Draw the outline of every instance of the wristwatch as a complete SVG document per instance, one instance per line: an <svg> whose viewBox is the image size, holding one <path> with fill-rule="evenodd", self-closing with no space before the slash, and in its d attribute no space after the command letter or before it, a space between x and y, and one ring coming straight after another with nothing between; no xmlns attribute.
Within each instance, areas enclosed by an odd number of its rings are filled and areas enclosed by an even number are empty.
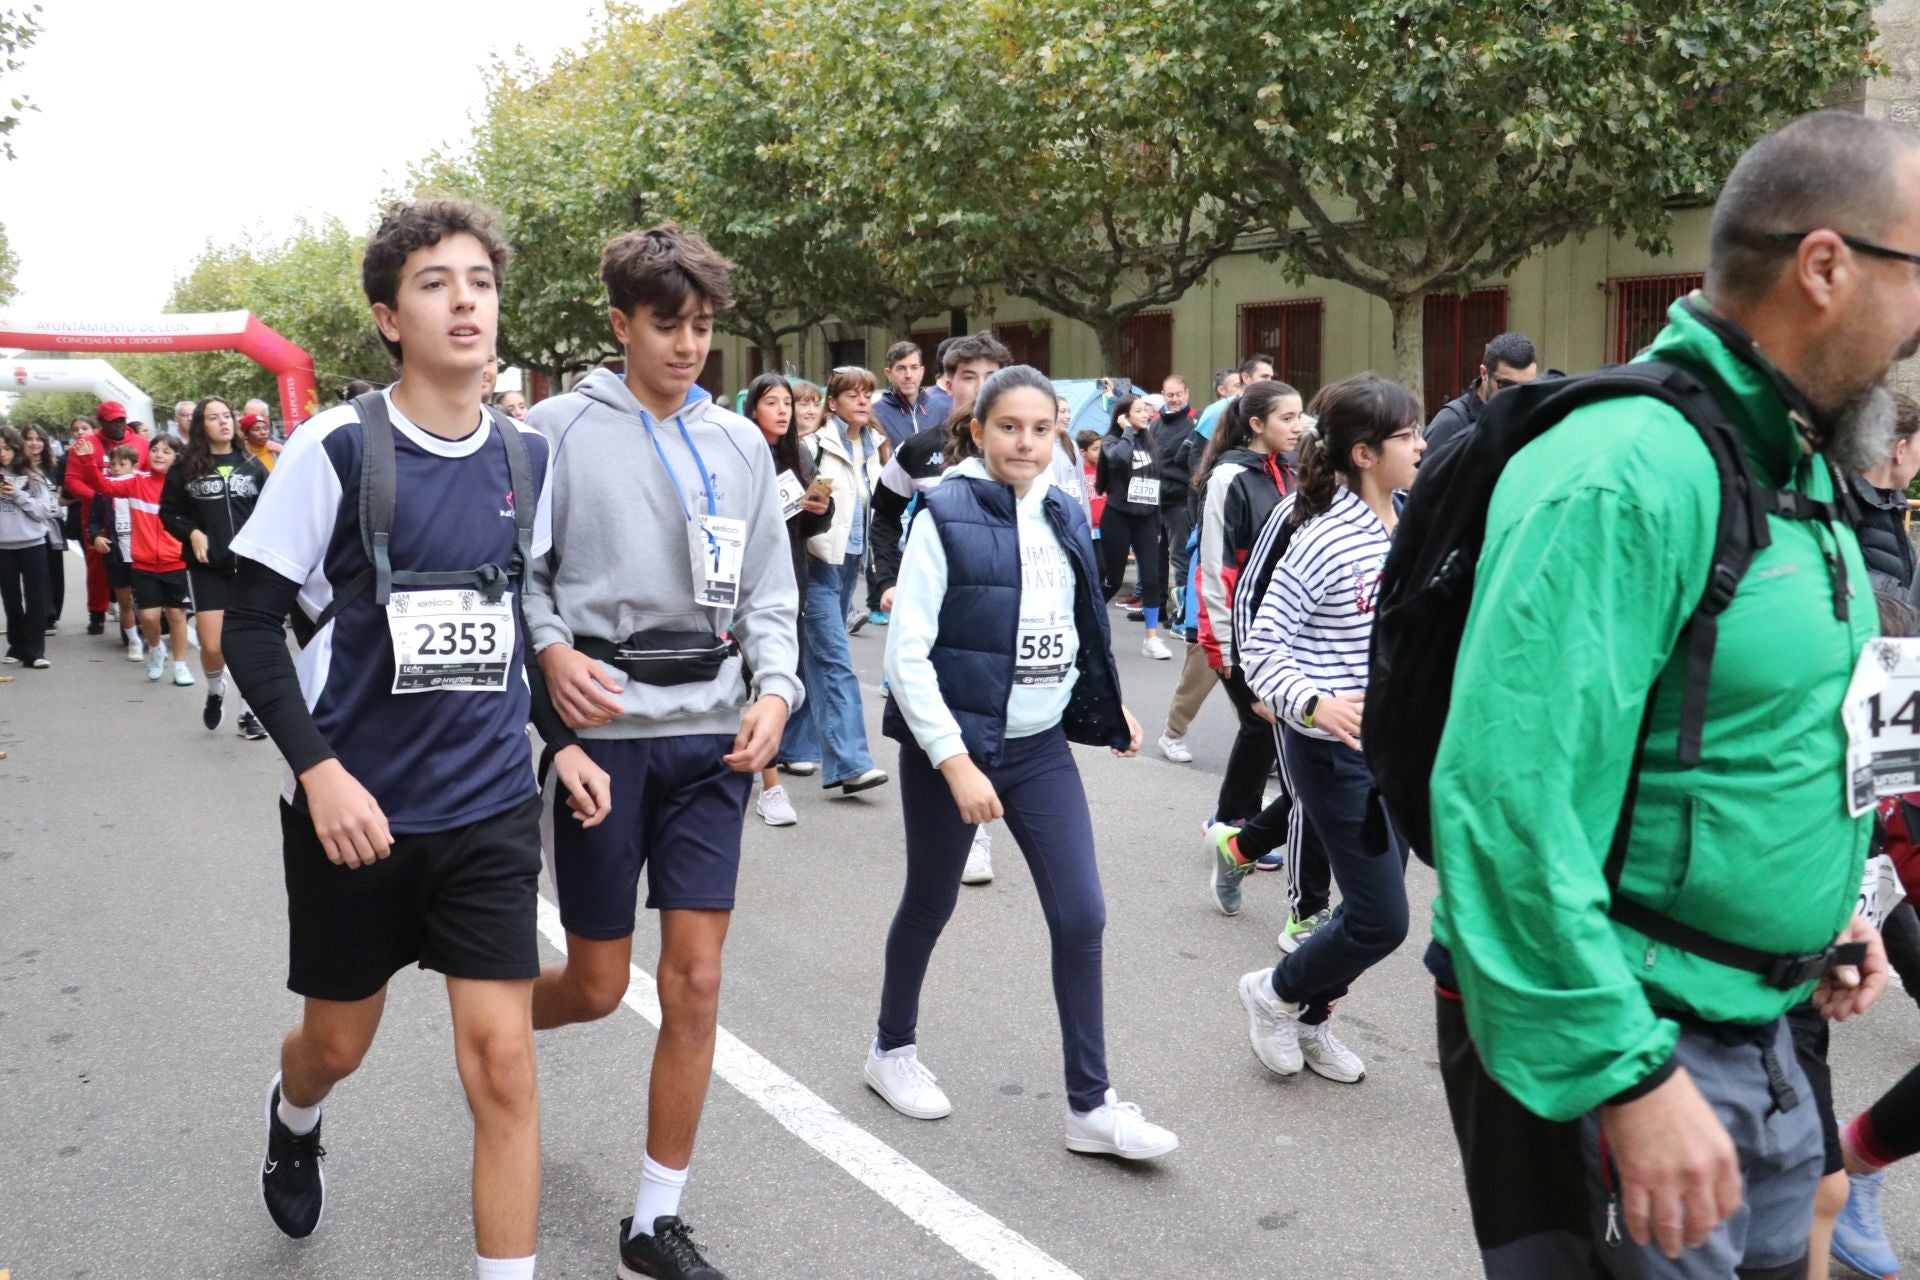
<svg viewBox="0 0 1920 1280"><path fill-rule="evenodd" d="M1309 697L1304 707L1302 718L1303 725L1310 729L1314 727L1314 716L1321 699L1320 695L1316 694Z"/></svg>

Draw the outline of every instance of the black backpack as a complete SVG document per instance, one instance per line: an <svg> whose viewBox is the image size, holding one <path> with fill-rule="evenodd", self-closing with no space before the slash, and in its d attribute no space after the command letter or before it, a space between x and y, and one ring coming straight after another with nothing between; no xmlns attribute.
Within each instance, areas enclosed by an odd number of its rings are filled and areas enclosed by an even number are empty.
<svg viewBox="0 0 1920 1280"><path fill-rule="evenodd" d="M1835 478L1836 505L1764 486L1751 473L1738 429L1697 377L1679 366L1644 361L1568 378L1545 379L1506 390L1491 402L1476 425L1426 458L1401 517L1381 578L1371 642L1370 675L1361 736L1368 765L1397 827L1424 862L1433 863L1429 787L1452 696L1456 662L1471 604L1490 500L1504 468L1515 455L1579 407L1633 395L1658 399L1682 413L1712 453L1720 483L1720 509L1706 590L1681 635L1687 661L1678 746L1681 765L1699 764L1719 615L1728 607L1756 552L1771 544L1767 517L1852 524L1845 487ZM1654 696L1650 695L1641 725L1627 790L1606 867L1613 919L1655 940L1764 977L1782 989L1796 986L1834 961L1830 951L1807 956L1783 956L1720 940L1618 894ZM1848 617L1846 577L1833 553L1828 554L1836 618Z"/></svg>
<svg viewBox="0 0 1920 1280"><path fill-rule="evenodd" d="M344 609L371 589L375 605L386 608L393 584L408 587L469 587L480 591L487 599L497 601L511 585L524 600L525 580L531 566L532 534L536 505L530 458L517 424L490 405L486 411L506 453L515 508L516 544L512 562L504 568L490 563L461 571L421 572L391 569L389 542L396 500L396 470L393 428L383 392L376 390L356 397L352 402L363 430L364 443L358 498L360 539L370 566L337 588L321 615L310 621L298 606L289 619L297 642L303 647Z"/></svg>

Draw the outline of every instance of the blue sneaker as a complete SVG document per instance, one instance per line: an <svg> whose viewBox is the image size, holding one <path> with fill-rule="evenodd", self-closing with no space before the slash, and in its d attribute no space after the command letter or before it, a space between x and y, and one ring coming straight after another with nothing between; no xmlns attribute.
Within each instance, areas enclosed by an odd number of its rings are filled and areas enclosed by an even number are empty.
<svg viewBox="0 0 1920 1280"><path fill-rule="evenodd" d="M1900 1272L1899 1260L1887 1236L1883 1213L1884 1174L1877 1172L1863 1175L1849 1174L1850 1195L1836 1223L1831 1245L1832 1256L1857 1272L1881 1280L1889 1280Z"/></svg>
<svg viewBox="0 0 1920 1280"><path fill-rule="evenodd" d="M880 626L887 626L890 622L890 614L877 610L871 610L868 616L868 622L873 625Z"/></svg>
<svg viewBox="0 0 1920 1280"><path fill-rule="evenodd" d="M1261 872L1277 872L1283 870L1285 865L1285 856L1282 850L1273 850L1256 860L1256 869Z"/></svg>

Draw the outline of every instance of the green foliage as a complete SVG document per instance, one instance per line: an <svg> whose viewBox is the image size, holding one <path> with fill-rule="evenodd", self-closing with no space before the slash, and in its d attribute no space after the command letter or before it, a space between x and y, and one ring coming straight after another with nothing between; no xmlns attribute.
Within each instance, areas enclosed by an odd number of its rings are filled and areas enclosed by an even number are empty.
<svg viewBox="0 0 1920 1280"><path fill-rule="evenodd" d="M16 276L19 268L18 258L11 249L4 226L0 226L0 305L4 305L12 300L17 294Z"/></svg>
<svg viewBox="0 0 1920 1280"><path fill-rule="evenodd" d="M42 392L18 396L6 410L5 417L7 424L17 428L30 424L35 424L64 436L68 425L75 417L83 415L92 416L100 401L94 396L84 392Z"/></svg>
<svg viewBox="0 0 1920 1280"><path fill-rule="evenodd" d="M496 212L515 255L503 284L498 348L504 362L557 376L615 355L597 275L601 247L614 232L635 225L639 217L622 171L631 142L619 125L629 110L622 102L629 81L618 61L629 45L645 46L625 34L633 21L611 10L592 47L583 55L565 54L551 70L496 65L487 72L492 84L484 122L477 125L467 154L436 154L417 168L413 184L417 193L458 195L481 202Z"/></svg>
<svg viewBox="0 0 1920 1280"><path fill-rule="evenodd" d="M1187 17L1188 9L1148 0L1030 2L1026 0L934 0L875 23L872 7L857 0L816 0L807 7L781 10L793 103L784 113L810 124L796 147L818 158L823 192L887 277L908 292L955 282L1003 289L1094 327L1110 368L1118 368L1119 327L1138 311L1175 301L1235 244L1246 220L1215 197L1224 179L1208 123L1192 124L1184 107L1193 89L1184 66L1159 51Z"/></svg>
<svg viewBox="0 0 1920 1280"><path fill-rule="evenodd" d="M1868 0L1692 2L1657 0L1565 0L1551 5L1477 6L1398 0L1252 0L1243 6L1199 6L1167 31L1174 43L1160 56L1187 66L1200 91L1181 99L1182 111L1245 175L1233 203L1258 223L1281 228L1277 248L1298 270L1366 289L1395 307L1401 376L1418 388L1418 300L1427 291L1460 291L1506 274L1523 258L1576 232L1600 227L1661 251L1673 204L1709 202L1739 155L1767 128L1818 105L1835 84L1875 73Z"/></svg>
<svg viewBox="0 0 1920 1280"><path fill-rule="evenodd" d="M35 4L22 9L0 8L0 75L11 77L21 69L23 55L44 29L39 21L42 6ZM16 157L10 136L20 123L23 112L37 109L27 98L14 96L6 99L5 110L0 110L0 154L10 161Z"/></svg>
<svg viewBox="0 0 1920 1280"><path fill-rule="evenodd" d="M365 237L332 218L318 224L299 223L284 239L208 247L174 287L166 309L177 313L246 309L312 355L324 403L333 391L354 377L379 382L391 375L391 364L372 322L358 276ZM249 359L231 351L176 354L116 354L113 365L161 405L215 394L237 403L261 397L280 412L274 378Z"/></svg>

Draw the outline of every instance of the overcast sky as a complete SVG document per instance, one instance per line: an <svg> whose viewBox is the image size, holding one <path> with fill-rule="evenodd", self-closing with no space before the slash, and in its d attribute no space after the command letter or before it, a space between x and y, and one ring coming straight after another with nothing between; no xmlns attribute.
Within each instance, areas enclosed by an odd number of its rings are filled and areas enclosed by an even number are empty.
<svg viewBox="0 0 1920 1280"><path fill-rule="evenodd" d="M336 214L356 226L366 221L379 194L435 146L463 140L486 94L485 64L520 47L543 63L592 34L602 0L269 0L42 0L44 32L26 55L23 72L0 83L0 98L28 94L38 106L11 135L19 159L0 163L0 220L20 261L20 296L8 310L22 316L148 314L162 310L173 283L207 242L289 227L301 214Z"/></svg>

